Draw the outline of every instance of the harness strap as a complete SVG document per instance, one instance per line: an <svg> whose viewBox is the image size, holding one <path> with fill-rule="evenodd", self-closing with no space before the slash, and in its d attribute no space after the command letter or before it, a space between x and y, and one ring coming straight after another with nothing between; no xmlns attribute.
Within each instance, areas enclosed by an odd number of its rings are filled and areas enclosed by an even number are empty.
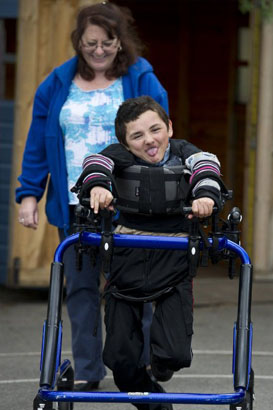
<svg viewBox="0 0 273 410"><path fill-rule="evenodd" d="M150 183L149 172L149 168L142 167L141 170L140 174L139 201L139 210L140 212L145 214L149 214L149 206L150 198L149 187Z"/></svg>
<svg viewBox="0 0 273 410"><path fill-rule="evenodd" d="M164 171L163 167L159 167L153 169L149 168L150 189L152 213L159 214L166 213L166 195L165 188ZM153 173L153 178L152 175L152 171Z"/></svg>
<svg viewBox="0 0 273 410"><path fill-rule="evenodd" d="M205 232L201 224L199 222L199 233L201 238L203 242L204 247L202 251L201 260L200 265L204 267L204 266L208 266L209 258L209 249L211 246L211 245Z"/></svg>
<svg viewBox="0 0 273 410"><path fill-rule="evenodd" d="M140 297L136 297L128 295L126 295L120 292L116 291L111 291L111 289L107 290L107 292L111 293L114 297L118 299L122 299L131 302L150 302L157 299L163 295L172 291L173 289L173 287L169 287L154 293L148 296Z"/></svg>
<svg viewBox="0 0 273 410"><path fill-rule="evenodd" d="M135 210L135 213L141 213L139 210L139 202L131 200L120 198L118 198L117 203L117 209L121 210L125 212L127 211L128 213L128 209L129 207L132 211ZM165 201L166 205L166 209L172 209L174 214L180 214L182 213L183 203L181 205L181 200L174 200L172 201ZM167 211L163 212L164 213Z"/></svg>
<svg viewBox="0 0 273 410"><path fill-rule="evenodd" d="M200 234L199 229L199 221L197 217L195 217L191 220L190 229L189 239L188 254L189 270L189 274L192 278L196 276L197 270L199 263L199 258L200 254L199 245L201 237L199 234Z"/></svg>

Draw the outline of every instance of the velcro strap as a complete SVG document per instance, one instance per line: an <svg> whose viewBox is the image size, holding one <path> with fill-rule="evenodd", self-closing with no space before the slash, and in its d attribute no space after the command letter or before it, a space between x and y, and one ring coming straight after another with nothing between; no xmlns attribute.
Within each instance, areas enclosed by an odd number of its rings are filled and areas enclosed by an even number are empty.
<svg viewBox="0 0 273 410"><path fill-rule="evenodd" d="M153 169L149 168L150 188L152 213L159 214L165 213L166 211L166 197L165 186L164 171L163 167L159 167ZM152 178L152 174L153 172L153 176Z"/></svg>
<svg viewBox="0 0 273 410"><path fill-rule="evenodd" d="M197 272L197 270L199 263L200 250L199 249L200 238L196 237L196 238L190 236L189 239L188 255L189 269L189 273L190 277L195 277Z"/></svg>
<svg viewBox="0 0 273 410"><path fill-rule="evenodd" d="M150 201L150 192L149 188L150 188L149 168L143 167L141 168L140 179L140 184L139 205L139 210L141 213L148 214L150 213L149 205Z"/></svg>

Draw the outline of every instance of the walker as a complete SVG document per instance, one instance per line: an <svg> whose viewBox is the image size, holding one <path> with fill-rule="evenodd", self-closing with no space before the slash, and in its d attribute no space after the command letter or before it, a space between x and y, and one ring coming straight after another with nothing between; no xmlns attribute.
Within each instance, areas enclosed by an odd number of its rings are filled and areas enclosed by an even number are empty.
<svg viewBox="0 0 273 410"><path fill-rule="evenodd" d="M148 236L111 234L112 221L106 217L102 230L98 231L98 221L87 206L78 205L76 209L78 217L77 226L78 232L68 237L56 248L51 271L47 316L43 328L40 371L40 386L33 403L33 410L73 410L73 402L130 403L157 403L227 405L230 410L253 410L254 390L254 372L251 366L252 346L251 302L252 282L252 267L250 259L246 251L240 246L238 226L241 220L240 210L236 207L232 209L227 219L223 221L221 227L218 215L214 213L212 217L212 231L208 237L199 234L199 230L193 229L189 238L182 237ZM61 361L62 329L62 320L61 316L63 292L63 256L66 249L73 245L77 247L79 256L81 250L96 246L103 252L102 258L105 264L109 263L113 247L129 247L155 249L175 249L188 250L191 255L198 255L200 250L204 260L210 258L214 264L221 259L229 259L229 278L234 276L235 259L240 258L240 264L237 318L233 330L233 350L232 365L234 391L230 393L176 393L122 392L73 392L74 373L70 360ZM184 212L189 212L190 208L184 208Z"/></svg>

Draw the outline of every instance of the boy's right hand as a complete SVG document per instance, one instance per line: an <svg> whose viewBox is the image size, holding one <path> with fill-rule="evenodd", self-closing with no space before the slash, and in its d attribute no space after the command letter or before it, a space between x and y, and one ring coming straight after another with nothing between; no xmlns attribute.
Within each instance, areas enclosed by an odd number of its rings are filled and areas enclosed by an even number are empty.
<svg viewBox="0 0 273 410"><path fill-rule="evenodd" d="M113 205L110 204L113 200L113 196L111 192L103 187L98 186L93 188L90 191L90 206L93 210L96 215L99 211L99 209L104 209L106 208L112 211L114 210Z"/></svg>

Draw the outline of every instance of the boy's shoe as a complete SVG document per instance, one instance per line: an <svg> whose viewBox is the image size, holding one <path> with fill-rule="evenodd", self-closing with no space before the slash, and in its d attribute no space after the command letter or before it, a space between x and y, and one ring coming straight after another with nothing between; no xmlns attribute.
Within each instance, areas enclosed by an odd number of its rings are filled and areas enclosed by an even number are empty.
<svg viewBox="0 0 273 410"><path fill-rule="evenodd" d="M83 381L78 383L76 383L74 381L74 391L83 392L87 392L97 390L99 386L99 381Z"/></svg>
<svg viewBox="0 0 273 410"><path fill-rule="evenodd" d="M174 372L171 370L163 366L157 361L154 358L152 354L151 357L151 370L153 375L156 379L158 381L166 382L172 378Z"/></svg>

